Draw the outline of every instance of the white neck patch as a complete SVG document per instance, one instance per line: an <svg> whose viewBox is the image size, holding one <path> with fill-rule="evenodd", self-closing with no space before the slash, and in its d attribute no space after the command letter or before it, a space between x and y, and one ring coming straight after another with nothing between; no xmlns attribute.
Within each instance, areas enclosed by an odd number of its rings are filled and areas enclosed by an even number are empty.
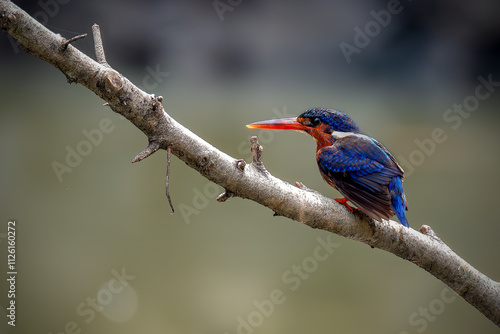
<svg viewBox="0 0 500 334"><path fill-rule="evenodd" d="M338 139L351 136L355 136L359 134L352 132L346 132L334 131L330 134L336 139Z"/></svg>

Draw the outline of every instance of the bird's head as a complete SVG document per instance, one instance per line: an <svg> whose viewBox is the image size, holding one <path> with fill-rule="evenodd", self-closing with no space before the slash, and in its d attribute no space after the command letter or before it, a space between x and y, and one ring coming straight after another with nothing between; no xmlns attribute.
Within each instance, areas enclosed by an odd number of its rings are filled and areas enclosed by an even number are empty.
<svg viewBox="0 0 500 334"><path fill-rule="evenodd" d="M347 115L334 109L317 108L313 108L307 110L295 118L288 118L268 120L252 123L247 125L248 128L258 128L284 130L294 130L303 131L309 134L315 138L318 144L318 148L331 144L331 141L348 133L359 133L359 127Z"/></svg>

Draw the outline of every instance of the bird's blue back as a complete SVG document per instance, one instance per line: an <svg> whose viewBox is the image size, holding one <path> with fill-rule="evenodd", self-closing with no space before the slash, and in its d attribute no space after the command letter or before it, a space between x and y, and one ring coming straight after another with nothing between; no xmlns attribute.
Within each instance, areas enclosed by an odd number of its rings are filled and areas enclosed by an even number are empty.
<svg viewBox="0 0 500 334"><path fill-rule="evenodd" d="M405 195L402 186L403 171L389 151L380 143L371 137L358 133L342 133L335 138L336 133L332 133L333 138L331 145L319 148L317 152L317 162L321 173L324 179L338 190L347 198L358 206L360 210L377 220L390 218L395 214L403 225L408 226L405 212L407 208Z"/></svg>

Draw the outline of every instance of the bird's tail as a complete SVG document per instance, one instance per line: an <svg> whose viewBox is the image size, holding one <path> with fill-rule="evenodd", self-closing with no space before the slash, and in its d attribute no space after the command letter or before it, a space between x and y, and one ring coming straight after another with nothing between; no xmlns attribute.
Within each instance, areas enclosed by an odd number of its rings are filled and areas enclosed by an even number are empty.
<svg viewBox="0 0 500 334"><path fill-rule="evenodd" d="M408 210L407 206L406 197L403 188L402 181L400 177L393 177L389 185L389 189L391 197L391 203L397 217L402 225L409 227L408 221L406 217L406 211Z"/></svg>

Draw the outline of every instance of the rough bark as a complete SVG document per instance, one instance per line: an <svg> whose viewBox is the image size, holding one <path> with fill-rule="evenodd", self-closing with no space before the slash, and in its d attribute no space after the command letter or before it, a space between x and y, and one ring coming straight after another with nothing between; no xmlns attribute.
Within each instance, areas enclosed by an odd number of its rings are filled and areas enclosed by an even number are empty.
<svg viewBox="0 0 500 334"><path fill-rule="evenodd" d="M497 325L500 326L500 285L477 270L451 250L442 240L438 238L429 226L422 226L419 231L405 227L394 221L377 222L358 212L352 214L343 206L299 184L292 185L273 176L266 170L262 161L261 148L256 137L252 138L253 161L249 163L233 158L217 149L177 122L166 113L161 103L162 98L143 91L118 72L110 67L105 58L98 26L93 27L97 62L93 60L69 44L83 35L68 40L50 31L10 1L0 0L0 26L20 43L24 51L44 60L59 69L66 76L69 83L75 82L87 87L107 103L112 110L124 116L147 136L150 145L133 159L133 163L144 159L159 149L167 149L206 178L222 186L226 191L218 197L219 202L235 196L252 200L271 209L277 214L303 223L313 228L322 229L390 252L401 258L414 263L442 281Z"/></svg>

